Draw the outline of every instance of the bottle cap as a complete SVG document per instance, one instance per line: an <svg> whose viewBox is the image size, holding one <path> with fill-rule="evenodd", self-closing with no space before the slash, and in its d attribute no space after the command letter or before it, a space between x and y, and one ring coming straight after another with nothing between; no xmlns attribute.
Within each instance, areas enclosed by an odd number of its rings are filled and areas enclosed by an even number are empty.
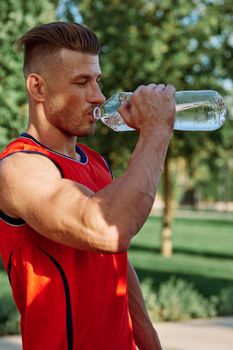
<svg viewBox="0 0 233 350"><path fill-rule="evenodd" d="M100 107L95 107L93 110L93 117L97 120L99 120L101 117L101 111Z"/></svg>

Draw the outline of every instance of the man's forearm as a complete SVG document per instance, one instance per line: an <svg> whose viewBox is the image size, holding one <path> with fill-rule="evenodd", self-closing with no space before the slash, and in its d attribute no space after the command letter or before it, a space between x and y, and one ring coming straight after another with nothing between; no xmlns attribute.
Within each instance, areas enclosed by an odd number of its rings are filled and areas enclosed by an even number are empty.
<svg viewBox="0 0 233 350"><path fill-rule="evenodd" d="M137 276L133 268L129 262L128 267L128 285L129 305L129 309L133 327L133 332L135 341L137 346L139 350L162 350L162 349L157 333L152 324L148 315L143 298Z"/></svg>
<svg viewBox="0 0 233 350"><path fill-rule="evenodd" d="M153 84L146 86L143 85L138 87L133 94L130 101L124 101L119 108L119 112L127 124L139 132L139 139L130 160L128 168L122 176L89 198L83 207L84 211L82 212L84 227L88 229L88 239L94 241L94 246L101 246L95 243L102 240L101 248L105 251L117 252L128 250L132 237L138 232L150 213L154 200L174 125L175 109L175 101L174 97L175 89L173 85ZM94 239L90 238L92 235Z"/></svg>
<svg viewBox="0 0 233 350"><path fill-rule="evenodd" d="M149 134L148 138L140 137L135 149L130 160L128 168L124 174L102 190L92 197L92 203L98 202L102 215L106 217L108 221L108 225L116 225L119 233L126 241L126 245L130 243L131 238L137 233L147 218L150 212L155 199L156 192L165 159L168 146L171 137L170 133L158 132L153 134Z"/></svg>

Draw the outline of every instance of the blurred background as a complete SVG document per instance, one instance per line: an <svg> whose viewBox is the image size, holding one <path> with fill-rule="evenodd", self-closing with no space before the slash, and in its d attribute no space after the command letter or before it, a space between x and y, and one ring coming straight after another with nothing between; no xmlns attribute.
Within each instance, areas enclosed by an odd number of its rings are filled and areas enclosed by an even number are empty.
<svg viewBox="0 0 233 350"><path fill-rule="evenodd" d="M64 20L80 22L92 28L103 44L100 59L103 76L101 86L106 98L118 91L133 91L139 84L157 83L174 84L177 90L217 90L224 98L228 112L227 121L221 129L213 132L189 132L175 131L168 153L157 197L152 212L141 232L133 241L129 252L129 256L139 275L147 305L153 320L176 320L199 317L210 317L220 315L233 315L233 110L233 13L232 0L106 0L100 1L80 0L0 0L0 151L12 139L25 129L28 114L27 99L22 72L22 54L17 54L14 49L14 42L26 31L37 24ZM115 133L99 123L95 137L81 141L94 148L108 158L115 176L120 176L127 167L128 161L137 139L135 132ZM13 304L8 281L0 265L0 334L18 333L18 315Z"/></svg>

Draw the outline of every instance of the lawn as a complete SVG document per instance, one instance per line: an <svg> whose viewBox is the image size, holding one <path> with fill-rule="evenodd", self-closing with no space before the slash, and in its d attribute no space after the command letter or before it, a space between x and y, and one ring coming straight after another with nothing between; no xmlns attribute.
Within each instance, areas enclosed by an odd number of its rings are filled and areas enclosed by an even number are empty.
<svg viewBox="0 0 233 350"><path fill-rule="evenodd" d="M233 286L233 220L226 220L218 219L214 216L211 218L182 218L175 219L173 225L173 256L170 258L165 258L161 256L160 251L161 218L150 216L139 234L133 239L129 253L129 257L135 268L141 280L147 277L152 278L156 290L160 283L167 280L172 275L186 280L193 283L196 289L205 296L217 294L225 287Z"/></svg>

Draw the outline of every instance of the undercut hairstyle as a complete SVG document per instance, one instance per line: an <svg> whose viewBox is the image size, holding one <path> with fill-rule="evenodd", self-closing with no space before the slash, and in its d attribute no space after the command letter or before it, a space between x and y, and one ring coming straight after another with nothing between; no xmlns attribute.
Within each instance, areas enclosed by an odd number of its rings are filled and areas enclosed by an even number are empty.
<svg viewBox="0 0 233 350"><path fill-rule="evenodd" d="M35 60L39 61L46 57L53 59L63 47L64 48L80 52L85 54L98 55L101 48L99 40L93 31L87 27L77 23L59 22L51 22L51 23L39 25L26 32L16 43L16 49L18 52L24 47L24 61L23 70L25 78L26 76L31 73L31 68Z"/></svg>

